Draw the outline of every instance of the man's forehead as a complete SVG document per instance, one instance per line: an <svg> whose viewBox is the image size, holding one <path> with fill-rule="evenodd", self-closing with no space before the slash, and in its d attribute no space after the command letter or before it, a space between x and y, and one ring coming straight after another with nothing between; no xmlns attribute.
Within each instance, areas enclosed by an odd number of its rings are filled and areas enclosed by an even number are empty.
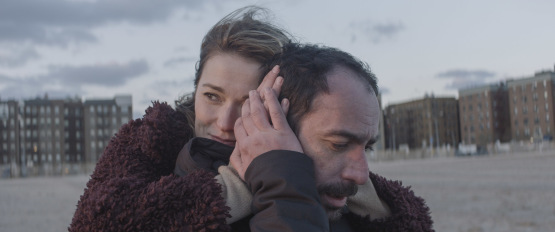
<svg viewBox="0 0 555 232"><path fill-rule="evenodd" d="M340 85L349 81L353 81L357 83L357 85L364 87L369 93L375 94L370 82L363 77L358 73L354 71L350 68L343 65L335 65L326 75L326 80L329 86L335 86Z"/></svg>
<svg viewBox="0 0 555 232"><path fill-rule="evenodd" d="M307 128L311 130L317 130L322 133L329 134L342 135L346 137L351 137L364 138L375 137L376 135L380 112L376 97L367 91L364 87L351 85L344 86L330 86L330 92L320 94L315 98L310 110L301 121L301 127L305 122L310 124L315 128ZM341 88L335 91L334 88Z"/></svg>

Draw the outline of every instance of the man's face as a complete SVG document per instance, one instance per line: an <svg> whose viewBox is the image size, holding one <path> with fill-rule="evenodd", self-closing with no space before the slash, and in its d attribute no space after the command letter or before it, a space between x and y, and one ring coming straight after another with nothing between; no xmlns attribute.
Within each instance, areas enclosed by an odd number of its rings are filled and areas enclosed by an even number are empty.
<svg viewBox="0 0 555 232"><path fill-rule="evenodd" d="M331 93L321 93L314 99L312 108L300 121L299 126L298 137L305 153L314 160L317 186L324 207L332 220L341 216L340 211L345 206L347 197L355 194L358 186L364 184L368 179L369 170L365 153L365 149L373 144L378 135L378 127L380 111L377 99L374 93L369 92L361 80L356 77L354 72L344 67L336 67L328 76L328 85Z"/></svg>

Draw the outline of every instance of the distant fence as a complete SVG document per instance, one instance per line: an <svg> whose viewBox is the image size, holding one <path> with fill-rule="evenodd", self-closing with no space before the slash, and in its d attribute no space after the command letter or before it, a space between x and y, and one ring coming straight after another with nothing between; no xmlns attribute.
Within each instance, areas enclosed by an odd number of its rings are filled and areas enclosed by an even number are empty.
<svg viewBox="0 0 555 232"><path fill-rule="evenodd" d="M0 176L2 178L34 177L35 176L54 176L77 175L91 175L96 165L92 163L87 164L83 163L63 164L45 163L45 164L29 166L20 167L16 165L1 165L0 168L1 171Z"/></svg>
<svg viewBox="0 0 555 232"><path fill-rule="evenodd" d="M451 157L456 156L457 152L455 148L446 146L438 148L410 149L406 148L397 150L384 150L367 152L368 161L388 161L408 159L421 159L445 157ZM546 141L533 143L522 141L517 142L488 144L486 147L486 152L482 155L494 155L521 152L555 152L555 143Z"/></svg>

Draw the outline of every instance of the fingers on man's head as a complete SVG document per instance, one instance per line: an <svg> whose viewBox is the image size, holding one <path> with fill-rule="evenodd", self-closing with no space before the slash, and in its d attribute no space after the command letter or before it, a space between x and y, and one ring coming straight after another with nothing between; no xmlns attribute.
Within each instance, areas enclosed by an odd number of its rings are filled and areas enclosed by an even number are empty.
<svg viewBox="0 0 555 232"><path fill-rule="evenodd" d="M266 95L265 100L266 98L265 103L266 103L268 108L271 121L275 129L280 129L284 128L287 124L287 123L283 109L278 100L276 95L275 94L271 89L268 88L264 90L264 95Z"/></svg>
<svg viewBox="0 0 555 232"><path fill-rule="evenodd" d="M279 66L277 65L273 67L271 71L267 73L262 82L257 89L258 91L262 91L262 89L268 87L272 87L275 85L276 79L279 73Z"/></svg>

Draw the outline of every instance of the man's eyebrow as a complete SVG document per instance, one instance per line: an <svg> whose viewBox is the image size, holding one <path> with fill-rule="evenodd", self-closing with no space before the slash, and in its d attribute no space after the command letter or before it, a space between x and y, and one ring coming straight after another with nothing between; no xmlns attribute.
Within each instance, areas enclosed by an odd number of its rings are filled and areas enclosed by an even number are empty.
<svg viewBox="0 0 555 232"><path fill-rule="evenodd" d="M222 89L224 88L208 83L206 83L201 86L206 87L207 87L223 93L225 93L225 89Z"/></svg>
<svg viewBox="0 0 555 232"><path fill-rule="evenodd" d="M325 133L329 136L339 136L344 137L350 140L353 140L359 142L363 142L364 140L364 136L361 136L354 133L350 132L346 130L332 130L327 133ZM376 136L370 139L367 143L368 144L375 144L379 138L379 135L376 135Z"/></svg>
<svg viewBox="0 0 555 232"><path fill-rule="evenodd" d="M373 145L374 144L380 139L380 135L376 135L376 136L370 139L367 144Z"/></svg>

